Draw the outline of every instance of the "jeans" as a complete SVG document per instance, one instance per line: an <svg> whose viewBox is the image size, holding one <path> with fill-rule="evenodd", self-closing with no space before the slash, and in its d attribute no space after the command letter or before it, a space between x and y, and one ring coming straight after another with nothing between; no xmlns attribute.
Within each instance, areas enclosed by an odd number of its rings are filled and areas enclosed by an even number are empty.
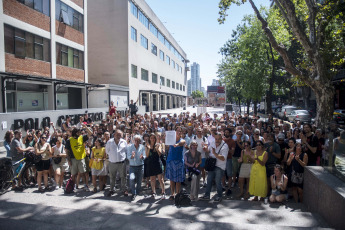
<svg viewBox="0 0 345 230"><path fill-rule="evenodd" d="M216 166L214 171L210 171L208 172L207 181L207 185L205 195L206 196L210 197L210 193L212 188L212 181L215 179L217 189L217 193L219 197L222 197L222 191L223 193L221 180L224 174L224 170Z"/></svg>
<svg viewBox="0 0 345 230"><path fill-rule="evenodd" d="M137 195L139 194L141 190L141 186L143 175L143 167L142 165L140 166L130 166L129 171L129 180L131 191L131 192L133 195ZM135 189L135 185L136 183L136 187Z"/></svg>

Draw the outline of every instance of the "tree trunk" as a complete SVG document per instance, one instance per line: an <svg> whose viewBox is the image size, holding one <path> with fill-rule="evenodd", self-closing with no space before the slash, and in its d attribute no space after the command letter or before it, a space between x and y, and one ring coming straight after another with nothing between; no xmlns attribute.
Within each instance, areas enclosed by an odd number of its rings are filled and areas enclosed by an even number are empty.
<svg viewBox="0 0 345 230"><path fill-rule="evenodd" d="M314 87L313 90L314 91L317 103L317 108L316 110L317 114L315 120L317 128L326 129L333 117L334 105L334 88L331 82L328 83L330 84L322 84L321 82L317 82Z"/></svg>
<svg viewBox="0 0 345 230"><path fill-rule="evenodd" d="M238 100L239 106L239 110L241 115L242 110L241 112L241 100L240 99Z"/></svg>
<svg viewBox="0 0 345 230"><path fill-rule="evenodd" d="M252 100L248 99L247 102L247 114L249 115L250 101Z"/></svg>
<svg viewBox="0 0 345 230"><path fill-rule="evenodd" d="M257 115L257 102L255 99L254 104L254 110L253 115Z"/></svg>

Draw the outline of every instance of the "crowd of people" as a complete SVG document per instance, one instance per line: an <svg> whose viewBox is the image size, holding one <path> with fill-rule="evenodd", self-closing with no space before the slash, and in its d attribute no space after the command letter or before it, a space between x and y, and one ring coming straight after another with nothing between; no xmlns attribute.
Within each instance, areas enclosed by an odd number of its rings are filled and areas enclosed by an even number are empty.
<svg viewBox="0 0 345 230"><path fill-rule="evenodd" d="M151 196L166 199L165 181L170 180L170 189L169 200L173 200L184 185L190 183L190 197L192 201L211 199L212 185L216 184L216 194L213 202L220 202L224 196L230 196L234 187L239 186L239 192L236 197L255 201L267 199L271 202L285 202L291 194L295 202L303 202L303 180L304 166L329 165L329 147L328 130L321 130L309 124L283 122L270 116L267 121L257 116L240 115L225 113L219 117L216 113L211 117L208 113L196 115L188 112L164 116L148 113L141 115L132 112L124 116L116 112L116 108L112 105L106 118L99 123L95 123L86 115L80 117L79 122L73 122L68 117L58 130L53 123L41 130L28 130L23 138L21 130L7 131L4 144L7 150L7 155L14 162L23 158L25 152L32 152L42 157L36 165L38 191L43 192L51 189L47 181L52 180L57 189L62 189L65 185L65 173L69 171L77 189L82 179L86 191L97 193L108 188L105 196L111 196L116 192L115 187L117 180L120 179L120 193L127 197L130 193L132 201L142 194L142 186L151 187ZM334 150L344 154L345 148L345 132L341 131L334 139ZM176 138L173 145L166 145L166 131L176 131ZM14 190L22 190L20 181L12 186ZM200 187L205 187L205 194L200 194ZM91 177L92 186L88 183Z"/></svg>

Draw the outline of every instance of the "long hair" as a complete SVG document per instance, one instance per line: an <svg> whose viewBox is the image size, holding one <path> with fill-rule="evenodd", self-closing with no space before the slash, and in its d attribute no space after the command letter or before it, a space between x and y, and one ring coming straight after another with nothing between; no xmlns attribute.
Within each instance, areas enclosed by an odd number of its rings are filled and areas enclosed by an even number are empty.
<svg viewBox="0 0 345 230"><path fill-rule="evenodd" d="M11 141L11 137L10 137L12 132L14 131L7 131L5 134L4 138L7 143L10 143Z"/></svg>
<svg viewBox="0 0 345 230"><path fill-rule="evenodd" d="M157 141L157 138L155 134L153 133L151 133L149 137L149 142L151 145L151 136L154 136L155 140L154 145L154 147Z"/></svg>

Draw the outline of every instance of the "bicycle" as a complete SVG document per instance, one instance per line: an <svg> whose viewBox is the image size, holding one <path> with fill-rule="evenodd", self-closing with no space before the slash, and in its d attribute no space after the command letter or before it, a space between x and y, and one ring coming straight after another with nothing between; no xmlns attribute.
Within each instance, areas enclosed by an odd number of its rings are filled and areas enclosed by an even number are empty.
<svg viewBox="0 0 345 230"><path fill-rule="evenodd" d="M35 163L37 162L37 158L35 154L31 152L27 153L26 153L24 158L12 164L11 158L6 158L8 157L2 158L0 160L0 195L4 194L10 187L13 183L19 184L18 183L20 177L22 183L25 187L29 187L36 184L36 172ZM13 166L15 166L19 164L23 164L21 165L19 171L15 177L14 174Z"/></svg>

